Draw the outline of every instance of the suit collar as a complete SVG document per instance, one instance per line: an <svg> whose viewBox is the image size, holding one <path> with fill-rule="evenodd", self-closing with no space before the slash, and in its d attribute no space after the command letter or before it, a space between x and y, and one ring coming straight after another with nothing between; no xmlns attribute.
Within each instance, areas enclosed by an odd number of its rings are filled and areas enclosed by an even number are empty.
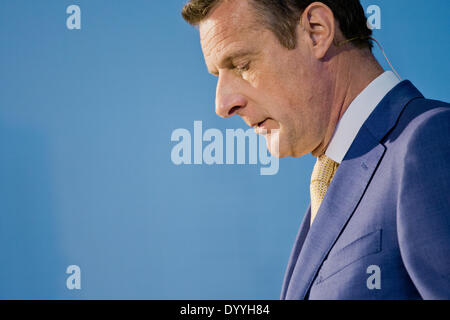
<svg viewBox="0 0 450 320"><path fill-rule="evenodd" d="M403 81L386 95L361 128L338 169L319 209L313 225L308 230L305 226L305 218L292 254L291 261L288 267L283 287L282 298L289 299L304 299L307 294L320 267L358 205L385 152L385 148L380 142L394 126L408 102L423 95L408 81Z"/></svg>
<svg viewBox="0 0 450 320"><path fill-rule="evenodd" d="M417 88L409 81L405 80L400 83L391 90L383 99L364 124L367 128L378 141L382 141L385 136L389 133L396 123L407 104L414 99L419 98L423 98L423 96Z"/></svg>

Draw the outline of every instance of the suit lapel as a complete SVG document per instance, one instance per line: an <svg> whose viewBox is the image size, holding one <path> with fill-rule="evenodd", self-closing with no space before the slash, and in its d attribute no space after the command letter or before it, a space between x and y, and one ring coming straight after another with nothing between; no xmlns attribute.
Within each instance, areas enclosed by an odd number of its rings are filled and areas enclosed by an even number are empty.
<svg viewBox="0 0 450 320"><path fill-rule="evenodd" d="M414 98L423 97L417 89L408 81L403 81L386 95L362 127L338 169L318 211L317 215L311 228L304 225L309 223L309 217L304 219L288 267L282 292L282 299L301 299L305 298L321 265L352 215L365 192L369 183L385 152L385 148L380 142L394 126L406 104Z"/></svg>
<svg viewBox="0 0 450 320"><path fill-rule="evenodd" d="M282 287L281 298L283 301L286 297L286 292L295 266L297 262L298 257L309 230L310 226L311 205L309 206L304 217L298 232L294 246L292 250L291 254L286 271Z"/></svg>
<svg viewBox="0 0 450 320"><path fill-rule="evenodd" d="M313 281L318 270L354 211L362 196L374 172L386 149L363 127L359 134L358 142L352 145L349 158L341 163L318 211L316 218L307 235L292 274L286 295L286 299L304 299Z"/></svg>

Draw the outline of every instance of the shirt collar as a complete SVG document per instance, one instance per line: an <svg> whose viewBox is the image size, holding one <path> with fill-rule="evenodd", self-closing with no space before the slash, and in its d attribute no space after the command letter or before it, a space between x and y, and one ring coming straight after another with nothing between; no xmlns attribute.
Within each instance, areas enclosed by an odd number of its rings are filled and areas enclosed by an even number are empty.
<svg viewBox="0 0 450 320"><path fill-rule="evenodd" d="M394 88L400 81L391 71L386 71L370 83L353 101L337 124L334 134L325 153L327 156L337 163L341 163L359 131L366 120L388 92Z"/></svg>

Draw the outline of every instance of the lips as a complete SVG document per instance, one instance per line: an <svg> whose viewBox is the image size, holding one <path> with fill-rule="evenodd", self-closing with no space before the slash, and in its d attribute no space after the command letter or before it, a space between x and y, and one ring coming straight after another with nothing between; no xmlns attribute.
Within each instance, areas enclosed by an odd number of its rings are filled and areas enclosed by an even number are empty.
<svg viewBox="0 0 450 320"><path fill-rule="evenodd" d="M255 127L256 128L262 126L269 118L266 119L260 122L256 123L255 122L252 126L251 124L251 127Z"/></svg>
<svg viewBox="0 0 450 320"><path fill-rule="evenodd" d="M271 120L271 118L268 118L256 124L254 127L256 133L262 135L271 134L271 128L270 123L267 123L268 120Z"/></svg>
<svg viewBox="0 0 450 320"><path fill-rule="evenodd" d="M257 124L258 127L260 127L269 119L265 119L265 120Z"/></svg>

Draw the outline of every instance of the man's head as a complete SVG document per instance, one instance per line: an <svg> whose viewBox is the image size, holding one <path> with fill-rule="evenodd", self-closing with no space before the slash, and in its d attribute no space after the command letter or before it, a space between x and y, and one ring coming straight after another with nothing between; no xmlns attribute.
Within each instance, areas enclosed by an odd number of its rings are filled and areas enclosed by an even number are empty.
<svg viewBox="0 0 450 320"><path fill-rule="evenodd" d="M356 63L365 57L371 56L371 43L368 38L372 31L367 28L364 12L358 0L326 0L320 1L298 0L192 0L183 9L182 15L190 24L199 25L202 50L209 71L218 77L216 96L216 113L225 118L235 114L240 115L249 126L253 126L259 134L266 130L269 150L271 143L271 130L279 130L279 157L291 156L298 157L308 153L319 155L323 153L331 138L338 120L342 115L350 90L350 63ZM347 40L353 40L341 46Z"/></svg>

